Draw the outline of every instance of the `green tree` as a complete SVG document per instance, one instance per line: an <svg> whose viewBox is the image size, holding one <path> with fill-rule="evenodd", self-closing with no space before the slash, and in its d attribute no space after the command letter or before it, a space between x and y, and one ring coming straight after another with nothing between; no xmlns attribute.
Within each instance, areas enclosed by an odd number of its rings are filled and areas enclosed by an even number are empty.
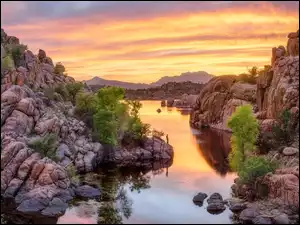
<svg viewBox="0 0 300 225"><path fill-rule="evenodd" d="M79 92L76 96L76 111L81 114L84 113L90 112L93 113L96 111L96 106L97 102L96 97L94 94L90 93Z"/></svg>
<svg viewBox="0 0 300 225"><path fill-rule="evenodd" d="M80 82L76 82L74 83L70 83L65 85L66 89L70 95L72 103L75 104L76 95L82 90L83 86L84 85Z"/></svg>
<svg viewBox="0 0 300 225"><path fill-rule="evenodd" d="M238 171L241 169L246 158L246 154L256 149L255 143L259 132L258 127L258 123L252 112L252 106L248 104L244 105L238 106L235 111L227 121L227 125L232 131L231 142L232 150L229 155L229 159L230 165L234 171Z"/></svg>
<svg viewBox="0 0 300 225"><path fill-rule="evenodd" d="M15 68L15 65L11 55L8 55L2 58L1 59L1 70L11 70Z"/></svg>
<svg viewBox="0 0 300 225"><path fill-rule="evenodd" d="M65 75L65 72L66 70L64 66L60 61L58 64L57 62L54 68L54 73L60 75Z"/></svg>

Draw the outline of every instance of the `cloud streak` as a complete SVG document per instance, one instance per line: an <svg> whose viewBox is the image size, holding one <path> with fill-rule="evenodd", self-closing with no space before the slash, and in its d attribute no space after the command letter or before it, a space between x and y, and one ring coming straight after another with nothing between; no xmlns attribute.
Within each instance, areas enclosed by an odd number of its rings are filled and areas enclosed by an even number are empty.
<svg viewBox="0 0 300 225"><path fill-rule="evenodd" d="M286 45L287 34L297 30L299 26L299 2L204 2L179 1L157 2L153 1L139 2L116 2L112 1L90 2L43 2L9 2L1 1L1 16L2 26L8 34L16 36L32 50L36 53L40 47L56 62L60 61L64 63L70 75L79 80L88 79L93 76L103 76L123 80L151 82L165 75L177 75L183 72L204 70L215 75L244 72L247 66L262 66L270 61L271 48L278 45Z"/></svg>

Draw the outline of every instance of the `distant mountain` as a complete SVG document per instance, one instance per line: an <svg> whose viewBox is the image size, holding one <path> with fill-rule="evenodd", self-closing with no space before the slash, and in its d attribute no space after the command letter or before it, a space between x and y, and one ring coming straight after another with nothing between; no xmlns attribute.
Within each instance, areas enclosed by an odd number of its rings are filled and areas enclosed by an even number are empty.
<svg viewBox="0 0 300 225"><path fill-rule="evenodd" d="M201 83L203 84L208 82L213 76L213 75L206 73L208 72L203 71L199 71L197 72L189 72L183 73L178 76L166 76L161 78L157 81L150 84L152 86L160 86L163 84L170 82L183 82L190 81L193 83Z"/></svg>
<svg viewBox="0 0 300 225"><path fill-rule="evenodd" d="M201 83L203 84L208 82L213 76L213 75L206 73L208 72L201 71L197 71L199 72L189 72L183 73L178 76L166 76L161 78L157 81L150 84L140 83L133 83L114 80L107 80L102 78L96 77L95 77L90 80L85 81L85 83L89 86L116 86L121 87L127 89L144 89L152 87L160 86L166 83L172 82L176 82L179 83L189 81L193 83Z"/></svg>
<svg viewBox="0 0 300 225"><path fill-rule="evenodd" d="M138 83L133 83L120 81L114 80L107 80L102 78L96 77L95 77L90 80L85 81L86 84L90 86L116 86L121 87L125 89L141 89L148 88L149 86L148 84Z"/></svg>

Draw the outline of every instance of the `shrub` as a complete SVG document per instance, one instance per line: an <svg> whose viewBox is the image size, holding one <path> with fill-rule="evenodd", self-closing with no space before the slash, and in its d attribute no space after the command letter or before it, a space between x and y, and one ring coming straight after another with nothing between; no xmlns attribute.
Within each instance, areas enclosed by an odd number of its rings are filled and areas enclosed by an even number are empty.
<svg viewBox="0 0 300 225"><path fill-rule="evenodd" d="M24 53L27 49L27 46L22 44L19 44L15 45L10 45L9 50L10 54L11 52L12 58L13 59L16 66L17 67L22 66L24 62Z"/></svg>
<svg viewBox="0 0 300 225"><path fill-rule="evenodd" d="M55 87L54 91L61 95L64 100L67 101L69 98L69 94L65 86L66 85L61 84L59 85L56 87Z"/></svg>
<svg viewBox="0 0 300 225"><path fill-rule="evenodd" d="M75 82L77 83L70 83L65 85L67 86L65 86L68 93L69 93L72 103L75 104L76 95L82 90L83 86L83 84L79 82Z"/></svg>
<svg viewBox="0 0 300 225"><path fill-rule="evenodd" d="M274 125L272 128L272 132L276 140L282 143L288 144L292 139L292 132L290 125L289 127L291 120L291 112L288 110L283 110L280 114L277 120L279 124Z"/></svg>
<svg viewBox="0 0 300 225"><path fill-rule="evenodd" d="M273 171L277 168L276 164L269 161L262 157L256 156L249 156L245 161L240 171L238 171L238 174L240 178L243 183L253 183L258 177L263 176L269 172L275 172Z"/></svg>
<svg viewBox="0 0 300 225"><path fill-rule="evenodd" d="M85 93L81 92L76 95L76 113L80 114L85 113L91 112L93 114L96 110L96 98L94 95L94 94L89 93Z"/></svg>
<svg viewBox="0 0 300 225"><path fill-rule="evenodd" d="M46 88L44 91L44 93L45 97L46 97L50 100L54 100L55 98L55 92L53 88Z"/></svg>
<svg viewBox="0 0 300 225"><path fill-rule="evenodd" d="M67 174L72 183L79 184L80 180L80 178L74 165L72 164L73 163L69 164L65 167L66 169Z"/></svg>
<svg viewBox="0 0 300 225"><path fill-rule="evenodd" d="M36 151L36 152L40 153L41 157L47 157L53 160L53 161L57 161L56 151L57 145L57 136L54 134L46 134L46 135L40 138L34 140L28 143L28 146Z"/></svg>
<svg viewBox="0 0 300 225"><path fill-rule="evenodd" d="M65 69L64 65L63 64L59 62L58 64L57 62L54 68L54 73L58 75L62 75L60 76L64 75L66 70Z"/></svg>
<svg viewBox="0 0 300 225"><path fill-rule="evenodd" d="M2 58L1 59L1 70L11 70L15 68L15 65L11 55L8 55Z"/></svg>
<svg viewBox="0 0 300 225"><path fill-rule="evenodd" d="M239 172L244 162L246 157L246 153L256 150L255 144L258 134L259 130L258 129L258 123L252 112L252 106L248 104L244 105L238 106L235 111L227 121L227 126L232 129L231 144L232 149L229 155L229 160L231 168L236 171Z"/></svg>

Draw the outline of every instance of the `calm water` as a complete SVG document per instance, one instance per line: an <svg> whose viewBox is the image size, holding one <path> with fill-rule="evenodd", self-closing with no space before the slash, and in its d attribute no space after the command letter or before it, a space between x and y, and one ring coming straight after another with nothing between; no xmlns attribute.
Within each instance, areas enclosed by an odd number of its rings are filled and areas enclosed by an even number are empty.
<svg viewBox="0 0 300 225"><path fill-rule="evenodd" d="M101 201L90 200L86 201L79 201L73 204L57 222L61 224L66 223L121 223L189 223L198 224L231 223L229 210L227 208L222 214L212 215L206 211L207 202L201 207L194 205L192 199L199 192L204 192L209 195L215 192L220 193L224 199L230 197L230 188L236 175L228 172L226 158L230 149L229 142L229 135L225 133L206 131L200 132L189 128L189 113L183 113L174 108L163 108L161 113L155 112L160 105L160 101L144 101L140 112L142 120L158 130L163 130L169 137L169 142L174 148L175 154L173 163L167 170L165 165L156 164L154 171L149 168L141 168L133 170L99 169L96 174L89 174L84 179L99 186L102 192Z"/></svg>

